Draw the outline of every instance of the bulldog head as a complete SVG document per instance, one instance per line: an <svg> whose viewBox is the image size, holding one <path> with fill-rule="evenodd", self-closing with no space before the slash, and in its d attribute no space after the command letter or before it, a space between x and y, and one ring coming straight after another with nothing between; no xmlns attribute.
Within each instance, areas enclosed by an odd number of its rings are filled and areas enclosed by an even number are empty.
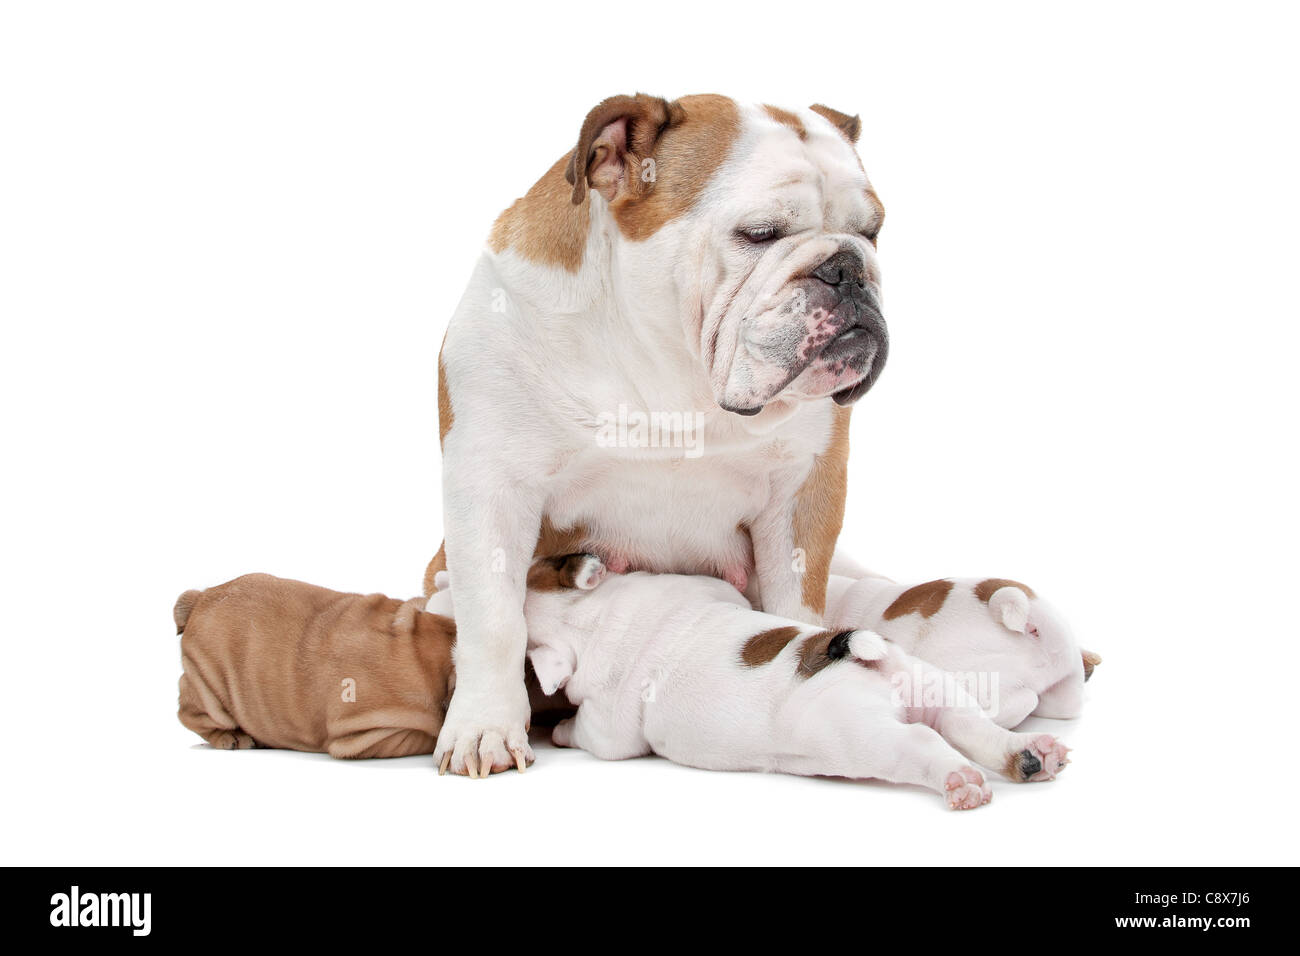
<svg viewBox="0 0 1300 956"><path fill-rule="evenodd" d="M617 254L630 299L672 305L666 310L685 325L688 349L698 358L716 404L739 415L755 415L771 404L830 397L843 406L858 400L878 379L888 354L888 336L881 308L876 242L884 213L853 146L861 130L860 120L819 105L793 112L770 107L739 105L722 96L691 96L672 102L641 95L608 99L589 114L566 172L576 204L584 201L588 184L601 197L622 241Z"/></svg>

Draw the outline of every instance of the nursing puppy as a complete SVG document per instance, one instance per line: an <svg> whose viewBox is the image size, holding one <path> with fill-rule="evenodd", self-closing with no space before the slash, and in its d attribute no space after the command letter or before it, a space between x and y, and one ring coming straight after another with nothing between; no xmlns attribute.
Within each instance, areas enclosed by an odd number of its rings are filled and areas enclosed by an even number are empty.
<svg viewBox="0 0 1300 956"><path fill-rule="evenodd" d="M577 133L577 143L499 218L449 325L439 360L439 409L445 542L426 572L426 595L438 571L449 569L458 602L457 686L434 757L454 773L507 769L527 747L525 576L531 558L590 550L616 571L633 569L720 575L769 612L807 621L821 620L829 565L845 507L849 407L876 382L888 354L875 243L884 213L854 148L861 121L823 106L789 111L705 94L672 101L641 94L608 98L591 110Z"/></svg>
<svg viewBox="0 0 1300 956"><path fill-rule="evenodd" d="M247 749L257 746L328 753L337 758L395 757L431 752L455 683L451 656L457 630L452 620L420 611L421 600L404 602L378 594L348 594L263 574L249 574L205 591L186 591L175 604L174 619L181 637L180 722L218 749Z"/></svg>
<svg viewBox="0 0 1300 956"><path fill-rule="evenodd" d="M598 559L589 555L575 577L594 590L530 590L525 604L530 633L529 658L545 693L563 690L578 712L554 728L555 744L579 747L608 760L656 753L686 765L715 770L743 770L880 779L924 786L944 795L950 809L973 809L988 802L992 793L971 760L1020 782L1052 779L1067 762L1067 748L1048 734L1014 734L987 719L959 685L948 683L946 700L913 706L913 681L936 682L943 675L870 631L833 631L751 610L745 598L729 584L709 577L636 573L606 577ZM454 588L430 597L429 607L454 612Z"/></svg>
<svg viewBox="0 0 1300 956"><path fill-rule="evenodd" d="M1016 727L1029 715L1065 719L1079 716L1083 700L1083 685L1101 659L1098 654L1080 648L1064 618L1028 586L1012 580L995 578L941 579L911 586L898 584L882 577L851 578L830 576L826 620L837 627L870 629L908 652L945 671L958 674L996 675L996 682L976 679L968 688L986 712L1002 727Z"/></svg>
<svg viewBox="0 0 1300 956"><path fill-rule="evenodd" d="M179 720L217 749L235 750L265 747L327 753L336 758L396 757L431 753L456 683L452 657L457 627L449 617L423 611L424 598L402 601L379 594L345 593L265 574L249 574L204 591L188 590L175 603L173 615L181 643L183 673L180 679ZM528 586L544 590L592 586L588 564L581 555L568 559L540 561L529 571ZM530 683L537 711L555 708ZM519 768L524 769L523 753L516 753Z"/></svg>

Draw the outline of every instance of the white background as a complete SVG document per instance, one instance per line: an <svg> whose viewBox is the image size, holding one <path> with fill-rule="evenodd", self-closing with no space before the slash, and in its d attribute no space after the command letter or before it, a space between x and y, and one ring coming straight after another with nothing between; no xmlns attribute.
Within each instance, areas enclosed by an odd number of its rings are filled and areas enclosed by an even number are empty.
<svg viewBox="0 0 1300 956"><path fill-rule="evenodd" d="M1294 863L1296 622L1297 192L1295 22L1282 5L1086 5L1076 14L1043 6L821 3L564 5L257 3L6 4L0 17L0 395L3 399L3 859L15 863L855 862L860 863ZM977 813L946 813L936 795L889 785L698 772L653 758L616 764L542 747L534 770L478 781L436 776L427 758L353 764L286 752L213 753L175 721L179 656L169 613L176 594L259 569L347 590L414 594L440 534L434 355L492 218L574 143L584 113L605 95L639 90L672 96L708 90L795 107L821 101L864 117L861 154L889 213L881 241L892 352L884 378L855 411L847 544L865 562L901 580L988 573L1026 580L1069 613L1085 644L1103 654L1083 720L1064 729L1076 761L1055 784L1023 787L995 781L995 802Z"/></svg>

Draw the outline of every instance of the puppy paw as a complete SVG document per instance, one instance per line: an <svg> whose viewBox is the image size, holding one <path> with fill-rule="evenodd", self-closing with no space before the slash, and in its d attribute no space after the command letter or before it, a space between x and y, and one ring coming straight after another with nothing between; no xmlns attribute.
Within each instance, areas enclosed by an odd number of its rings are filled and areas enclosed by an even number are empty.
<svg viewBox="0 0 1300 956"><path fill-rule="evenodd" d="M552 730L552 743L558 747L568 748L574 746L573 739L574 718L570 717L559 722Z"/></svg>
<svg viewBox="0 0 1300 956"><path fill-rule="evenodd" d="M240 731L234 731L222 731L212 734L208 739L209 744L215 749L224 750L245 750L257 748L256 741L250 736Z"/></svg>
<svg viewBox="0 0 1300 956"><path fill-rule="evenodd" d="M955 810L965 810L974 809L989 803L992 795L981 774L971 767L966 766L948 774L945 785L948 808Z"/></svg>
<svg viewBox="0 0 1300 956"><path fill-rule="evenodd" d="M608 570L600 558L593 554L584 554L576 561L576 566L573 570L573 586L578 589L585 590L591 590L597 587L606 577Z"/></svg>
<svg viewBox="0 0 1300 956"><path fill-rule="evenodd" d="M1064 766L1070 762L1068 756L1069 748L1049 734L1027 735L1024 748L1008 755L1004 772L1007 777L1018 782L1040 782L1054 779Z"/></svg>

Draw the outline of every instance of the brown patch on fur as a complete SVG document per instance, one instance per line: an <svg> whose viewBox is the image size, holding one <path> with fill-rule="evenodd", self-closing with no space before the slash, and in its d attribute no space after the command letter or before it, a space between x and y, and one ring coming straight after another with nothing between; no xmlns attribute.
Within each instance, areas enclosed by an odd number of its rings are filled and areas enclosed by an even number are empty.
<svg viewBox="0 0 1300 956"><path fill-rule="evenodd" d="M589 203L574 205L571 201L571 191L565 180L565 169L570 157L566 153L526 193L498 216L489 235L489 247L498 254L509 248L528 261L562 268L570 272L577 272L581 265L589 228Z"/></svg>
<svg viewBox="0 0 1300 956"><path fill-rule="evenodd" d="M1085 682L1090 679L1096 666L1102 662L1102 658L1099 654L1086 650L1082 650L1082 656Z"/></svg>
<svg viewBox="0 0 1300 956"><path fill-rule="evenodd" d="M558 529L553 525L548 517L543 517L534 554L534 559L541 557L556 557L562 555L570 555L584 552L582 545L587 536L587 529L581 525L566 529Z"/></svg>
<svg viewBox="0 0 1300 956"><path fill-rule="evenodd" d="M807 637L799 646L798 657L797 676L806 679L814 676L835 661L827 653L832 641L842 632L830 631L823 631Z"/></svg>
<svg viewBox="0 0 1300 956"><path fill-rule="evenodd" d="M917 585L906 590L894 600L882 615L885 620L893 620L911 613L918 613L924 618L932 617L941 609L954 584L948 580L941 579Z"/></svg>
<svg viewBox="0 0 1300 956"><path fill-rule="evenodd" d="M762 108L766 114L776 122L793 130L801 141L806 141L808 134L802 120L795 114L780 107L764 104Z"/></svg>
<svg viewBox="0 0 1300 956"><path fill-rule="evenodd" d="M730 98L714 94L685 96L671 104L681 110L682 118L662 131L654 148L655 182L642 184L645 193L617 196L610 205L620 232L628 239L641 242L653 235L667 223L685 214L693 205L704 188L714 177L739 134L741 123L739 108ZM640 180L639 156L636 180Z"/></svg>
<svg viewBox="0 0 1300 956"><path fill-rule="evenodd" d="M639 94L635 97L611 97L592 110L584 123L577 148L557 161L530 189L496 219L489 237L489 247L498 254L509 248L527 260L577 273L581 266L590 225L590 201L587 193L586 169L596 157L590 154L602 127L624 115L629 116L626 168L622 186L610 204L619 230L628 238L638 242L657 232L663 225L684 214L713 177L740 131L740 114L736 104L727 97L711 94L684 97L672 102ZM640 163L649 157L655 161L655 182L644 182ZM577 175L575 158L582 152L583 175Z"/></svg>
<svg viewBox="0 0 1300 956"><path fill-rule="evenodd" d="M804 552L805 566L802 587L803 605L820 616L825 610L827 582L835 544L842 526L847 495L850 407L835 406L829 442L826 449L816 457L809 475L794 497L793 532L794 545Z"/></svg>
<svg viewBox="0 0 1300 956"><path fill-rule="evenodd" d="M440 544L437 552L427 565L423 580L423 593L426 598L436 593L435 578L438 572L446 570L446 564L445 541Z"/></svg>
<svg viewBox="0 0 1300 956"><path fill-rule="evenodd" d="M438 409L440 449L444 444L446 435L454 425L454 413L448 389L446 372L440 347L438 362Z"/></svg>
<svg viewBox="0 0 1300 956"><path fill-rule="evenodd" d="M594 556L587 553L576 553L563 556L541 558L534 561L529 570L526 581L526 586L529 590L542 591L555 591L575 588L577 576L586 560Z"/></svg>
<svg viewBox="0 0 1300 956"><path fill-rule="evenodd" d="M540 529L533 557L537 558L570 555L584 552L584 545L587 535L586 527L578 526L568 529L556 529L549 519L544 517ZM439 550L427 565L423 580L423 591L426 598L436 592L435 579L438 572L447 569L445 539L440 545Z"/></svg>
<svg viewBox="0 0 1300 956"><path fill-rule="evenodd" d="M741 653L741 662L748 667L757 667L771 662L800 632L800 628L791 626L767 630L750 637L743 646Z"/></svg>
<svg viewBox="0 0 1300 956"><path fill-rule="evenodd" d="M1034 756L1027 751L1023 750L1009 754L1002 769L1003 775L1016 782L1028 782L1033 775L1041 770L1041 764L1030 772L1025 765L1025 760Z"/></svg>
<svg viewBox="0 0 1300 956"><path fill-rule="evenodd" d="M1027 597L1032 599L1036 596L1034 591L1028 586L1022 583L1008 579L993 578L979 582L974 588L975 596L983 603L987 604L994 593L1004 587L1016 587L1023 591Z"/></svg>
<svg viewBox="0 0 1300 956"><path fill-rule="evenodd" d="M814 104L809 108L829 120L851 144L856 144L861 132L861 121L859 116L855 115L851 116L821 104Z"/></svg>

